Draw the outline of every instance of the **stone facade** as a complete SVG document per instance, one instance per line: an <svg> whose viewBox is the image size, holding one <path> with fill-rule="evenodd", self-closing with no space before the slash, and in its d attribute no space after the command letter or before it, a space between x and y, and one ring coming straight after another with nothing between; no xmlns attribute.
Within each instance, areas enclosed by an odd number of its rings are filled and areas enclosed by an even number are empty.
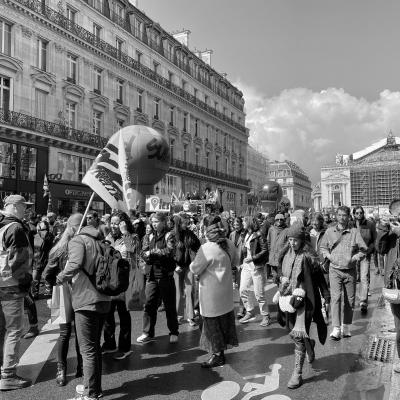
<svg viewBox="0 0 400 400"><path fill-rule="evenodd" d="M312 188L311 187L311 181L303 170L295 163L286 159L285 161L281 162L278 161L270 162L268 168L269 179L279 183L282 186L283 196L290 200L291 210L302 209L307 210L312 206L311 197Z"/></svg>
<svg viewBox="0 0 400 400"><path fill-rule="evenodd" d="M79 185L87 167L112 134L121 126L140 124L151 126L166 136L171 148L171 167L165 179L155 186L162 193L203 191L207 187L220 190L223 204L240 212L245 206L245 196L247 192L247 153L248 131L245 127L244 101L243 94L224 77L143 13L127 1L109 0L33 1L19 0L1 0L0 5L0 22L5 38L0 49L0 144L9 151L15 151L15 158L8 160L1 158L0 162L16 170L15 178L12 173L0 182L1 197L10 192L22 192L22 187L27 187L18 165L12 166L24 151L23 145L28 144L36 156L29 155L30 170L37 169L30 177L29 194L36 199L41 198L44 173L48 174L50 182L57 176L56 185ZM39 148L47 156L38 161Z"/></svg>
<svg viewBox="0 0 400 400"><path fill-rule="evenodd" d="M267 176L268 160L264 155L249 145L247 153L247 177L249 181L250 189L252 192L256 193L261 190L267 180Z"/></svg>

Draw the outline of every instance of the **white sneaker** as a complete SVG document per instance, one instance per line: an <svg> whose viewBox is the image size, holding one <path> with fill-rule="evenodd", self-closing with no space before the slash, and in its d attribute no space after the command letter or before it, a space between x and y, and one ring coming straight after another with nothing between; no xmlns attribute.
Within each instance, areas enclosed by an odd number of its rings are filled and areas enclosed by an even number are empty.
<svg viewBox="0 0 400 400"><path fill-rule="evenodd" d="M341 332L339 327L333 327L332 333L330 334L330 338L333 340L337 341L341 339Z"/></svg>
<svg viewBox="0 0 400 400"><path fill-rule="evenodd" d="M341 331L341 333L343 338L347 338L351 337L351 334L350 329L351 325L347 324L342 324Z"/></svg>
<svg viewBox="0 0 400 400"><path fill-rule="evenodd" d="M178 336L176 335L170 335L170 343L177 343L178 341Z"/></svg>
<svg viewBox="0 0 400 400"><path fill-rule="evenodd" d="M154 340L154 338L144 333L142 335L138 337L136 341L139 343L144 343L149 342Z"/></svg>

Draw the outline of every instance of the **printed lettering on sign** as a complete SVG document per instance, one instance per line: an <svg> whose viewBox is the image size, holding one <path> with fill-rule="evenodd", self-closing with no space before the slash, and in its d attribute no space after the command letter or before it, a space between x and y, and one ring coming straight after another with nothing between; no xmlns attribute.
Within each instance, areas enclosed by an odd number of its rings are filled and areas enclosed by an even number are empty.
<svg viewBox="0 0 400 400"><path fill-rule="evenodd" d="M247 393L240 400L248 400L255 397L260 400L291 400L287 395L273 394L260 398L257 397L274 391L279 388L279 370L282 366L279 364L273 364L268 367L271 371L270 373L258 374L246 377L243 378L246 380L251 380L264 377L264 383L247 382L240 391L240 386L237 382L229 381L223 381L211 386L203 391L201 397L202 400L231 400L237 396L241 391Z"/></svg>

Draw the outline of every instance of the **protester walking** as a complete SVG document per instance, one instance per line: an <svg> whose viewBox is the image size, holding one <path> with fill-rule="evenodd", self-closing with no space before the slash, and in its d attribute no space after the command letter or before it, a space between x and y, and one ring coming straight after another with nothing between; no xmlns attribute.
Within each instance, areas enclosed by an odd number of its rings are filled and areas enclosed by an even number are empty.
<svg viewBox="0 0 400 400"><path fill-rule="evenodd" d="M202 245L189 269L200 278L199 289L200 313L202 317L200 344L201 349L211 353L209 360L201 364L204 369L224 365L225 361L224 351L231 346L238 346L238 342L235 325L232 278L232 266L237 264L237 250L232 242L227 237L219 216L211 216L204 219L206 242Z"/></svg>

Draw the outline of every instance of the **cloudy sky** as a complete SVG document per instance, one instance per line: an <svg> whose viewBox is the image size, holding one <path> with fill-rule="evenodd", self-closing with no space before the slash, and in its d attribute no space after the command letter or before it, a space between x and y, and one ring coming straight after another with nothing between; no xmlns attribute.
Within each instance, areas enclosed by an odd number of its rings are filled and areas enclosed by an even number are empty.
<svg viewBox="0 0 400 400"><path fill-rule="evenodd" d="M309 175L314 183L319 180L321 166L333 163L337 152L348 154L361 149L386 136L390 129L400 137L400 23L400 0L173 0L139 0L139 8L170 32L185 28L191 31L189 48L203 50L207 48L214 51L211 65L220 72L226 72L229 79L243 91L246 101L247 125L250 130L250 143L257 146L272 160L290 159L298 163Z"/></svg>

